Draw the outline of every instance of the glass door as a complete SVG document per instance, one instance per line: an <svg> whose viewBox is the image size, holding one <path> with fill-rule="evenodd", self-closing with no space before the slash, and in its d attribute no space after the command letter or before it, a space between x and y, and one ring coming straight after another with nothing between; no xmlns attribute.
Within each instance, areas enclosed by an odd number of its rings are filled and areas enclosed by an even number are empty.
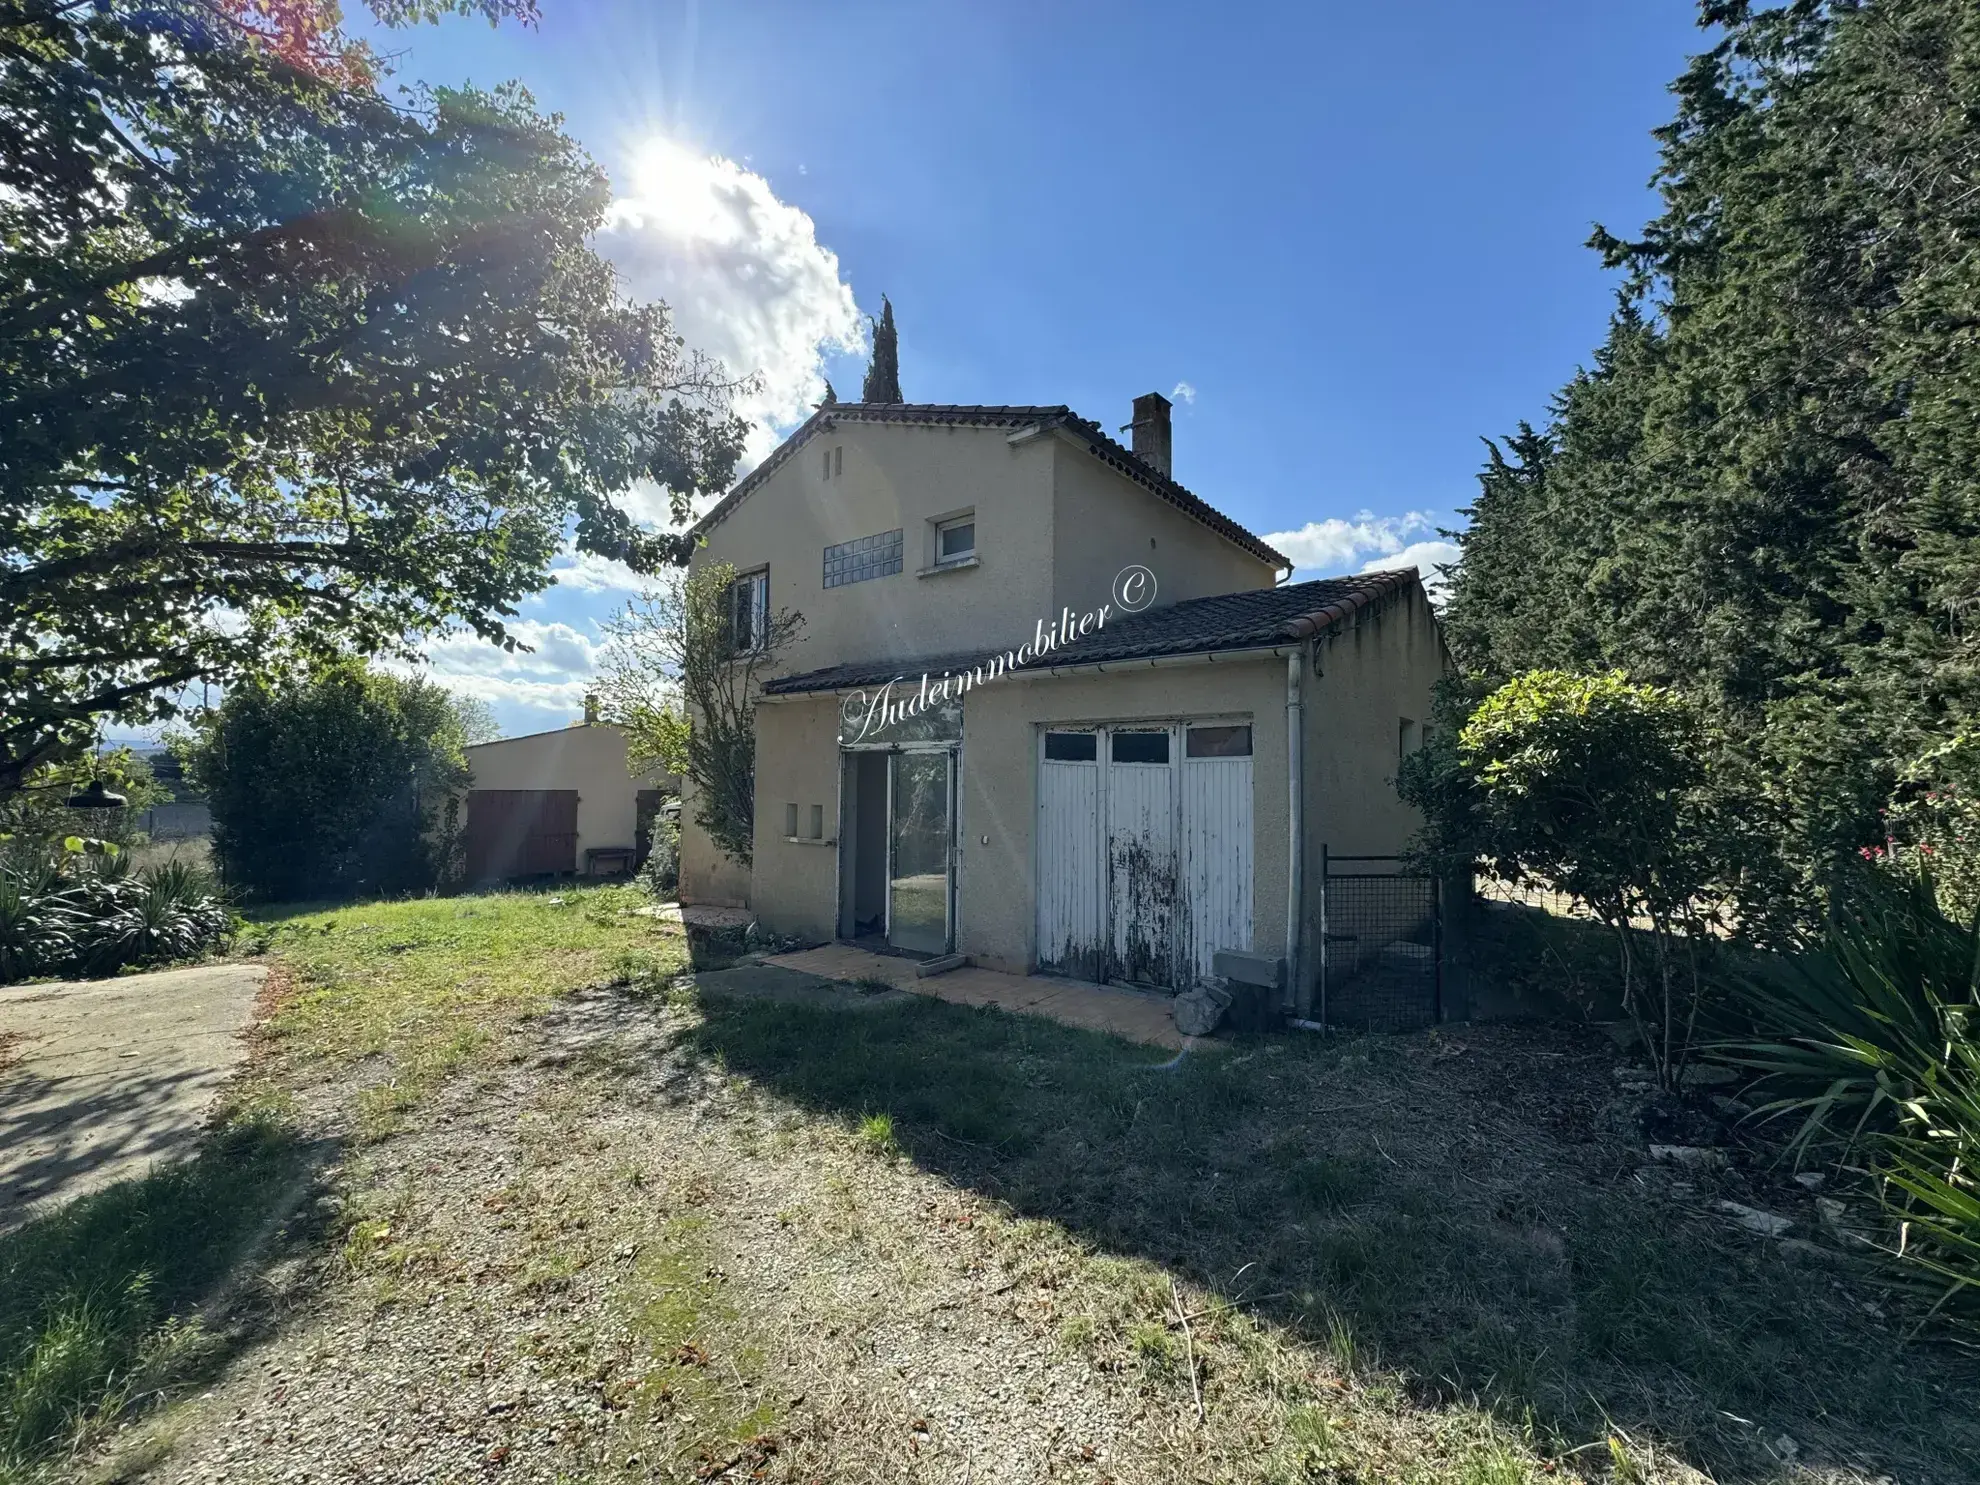
<svg viewBox="0 0 1980 1485"><path fill-rule="evenodd" d="M890 754L889 795L889 878L887 930L891 947L938 956L949 952L950 938L952 823L952 755L946 751L909 751Z"/></svg>

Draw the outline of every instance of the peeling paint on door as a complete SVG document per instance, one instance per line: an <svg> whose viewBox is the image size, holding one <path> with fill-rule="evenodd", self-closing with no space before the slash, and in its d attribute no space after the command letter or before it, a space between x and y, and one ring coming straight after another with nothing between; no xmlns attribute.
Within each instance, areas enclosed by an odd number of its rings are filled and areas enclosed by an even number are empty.
<svg viewBox="0 0 1980 1485"><path fill-rule="evenodd" d="M1226 745L1235 732L1243 735L1243 755L1184 761L1184 726L1141 725L1048 731L1041 740L1038 804L1037 961L1041 968L1076 976L1170 990L1185 989L1206 972L1216 948L1249 948L1251 932L1251 839L1249 725L1218 728Z"/></svg>

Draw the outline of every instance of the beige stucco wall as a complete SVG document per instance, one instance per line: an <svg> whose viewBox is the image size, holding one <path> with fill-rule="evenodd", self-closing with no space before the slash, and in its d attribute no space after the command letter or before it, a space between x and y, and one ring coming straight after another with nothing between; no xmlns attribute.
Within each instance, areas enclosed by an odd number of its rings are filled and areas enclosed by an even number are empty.
<svg viewBox="0 0 1980 1485"><path fill-rule="evenodd" d="M1223 719L1250 721L1254 729L1254 948L1282 953L1285 917L1286 768L1283 659L1267 659L1009 678L970 693L965 702L959 786L956 948L985 966L1023 974L1035 964L1035 848L1037 732L1047 725ZM838 836L837 697L767 703L758 709L758 796L752 905L765 925L777 932L830 939L837 922L836 850L785 839L785 804L798 803L802 830L812 803L823 803L827 838Z"/></svg>
<svg viewBox="0 0 1980 1485"><path fill-rule="evenodd" d="M681 854L678 893L681 902L724 907L747 907L750 901L751 875L749 869L727 857L695 821L696 803L692 780L684 780L682 785Z"/></svg>
<svg viewBox="0 0 1980 1485"><path fill-rule="evenodd" d="M473 776L471 788L507 790L575 790L579 793L577 863L582 871L588 849L636 846L637 796L641 789L673 789L677 785L671 776L656 772L635 778L628 771L626 741L622 729L609 724L590 724L470 746L464 751Z"/></svg>
<svg viewBox="0 0 1980 1485"><path fill-rule="evenodd" d="M939 655L1021 642L1039 619L1051 617L1052 457L1049 439L1011 446L1004 430L850 423L818 434L709 531L692 565L725 562L740 570L769 566L771 607L801 613L805 630L774 667L786 675L852 660ZM904 532L903 572L829 589L823 587L823 548L898 528ZM933 521L967 510L975 510L978 566L921 575L932 562ZM820 470L822 452L844 449L843 472L827 480Z"/></svg>
<svg viewBox="0 0 1980 1485"><path fill-rule="evenodd" d="M750 900L764 923L778 932L828 940L835 936L837 920L836 880L839 796L838 697L830 694L764 703L757 708L757 798L754 841L754 878ZM822 805L824 844L811 843L806 837L812 805ZM797 804L800 841L795 843L786 836L786 804Z"/></svg>
<svg viewBox="0 0 1980 1485"><path fill-rule="evenodd" d="M1399 760L1398 729L1401 718L1427 724L1433 689L1450 662L1432 610L1419 586L1335 635L1316 641L1316 676L1309 671L1306 687L1304 762L1306 829L1306 979L1317 977L1322 847L1336 854L1389 855L1401 853L1420 824L1419 813L1402 802L1394 786Z"/></svg>
<svg viewBox="0 0 1980 1485"><path fill-rule="evenodd" d="M1053 587L1054 609L1070 608L1077 614L1091 612L1110 600L1116 575L1128 564L1145 565L1157 578L1156 607L1190 599L1273 586L1278 569L1241 548L1079 448L1054 439Z"/></svg>
<svg viewBox="0 0 1980 1485"><path fill-rule="evenodd" d="M1253 727L1253 948L1274 956L1285 952L1287 815L1284 655L1265 652L1255 658L1006 677L966 697L959 791L956 948L985 966L1022 973L1035 966L1035 839L1038 730L1048 725L1248 719ZM1398 719L1427 720L1432 688L1447 663L1433 615L1419 590L1318 644L1317 657L1303 648L1306 966L1316 970L1321 846L1338 853L1389 854L1402 850L1418 820L1395 794ZM775 931L829 939L835 931L838 910L836 850L785 839L785 805L796 803L803 832L813 803L823 806L826 839L838 835L837 696L766 703L758 712L758 813L755 879L749 901Z"/></svg>

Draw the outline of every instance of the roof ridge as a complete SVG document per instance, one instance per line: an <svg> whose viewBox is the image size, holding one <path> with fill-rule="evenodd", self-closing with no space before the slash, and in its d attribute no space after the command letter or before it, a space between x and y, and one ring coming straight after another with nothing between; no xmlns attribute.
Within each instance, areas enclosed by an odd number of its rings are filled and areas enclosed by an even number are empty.
<svg viewBox="0 0 1980 1485"><path fill-rule="evenodd" d="M1089 452L1221 536L1265 561L1290 570L1295 564L1254 533L1113 439L1096 420L1082 417L1067 404L968 404L839 402L823 404L689 529L697 536L722 520L754 489L785 464L814 432L838 419L874 422L912 422L924 417L936 421L958 421L975 418L993 422L1037 421L1047 427L1060 426L1089 441Z"/></svg>

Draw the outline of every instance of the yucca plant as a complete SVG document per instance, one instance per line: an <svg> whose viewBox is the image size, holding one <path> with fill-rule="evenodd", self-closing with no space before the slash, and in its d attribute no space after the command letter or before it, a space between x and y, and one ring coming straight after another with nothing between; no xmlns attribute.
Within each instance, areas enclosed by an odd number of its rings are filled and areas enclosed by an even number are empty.
<svg viewBox="0 0 1980 1485"><path fill-rule="evenodd" d="M159 963L196 956L224 938L233 927L233 917L199 874L176 862L132 875L126 858L67 852L0 870L0 982L52 973L108 974L130 965Z"/></svg>
<svg viewBox="0 0 1980 1485"><path fill-rule="evenodd" d="M47 896L32 894L12 872L0 872L0 984L55 971L72 961L76 950L72 916L60 903Z"/></svg>
<svg viewBox="0 0 1980 1485"><path fill-rule="evenodd" d="M1729 987L1749 1022L1751 1034L1719 1044L1716 1056L1762 1075L1755 1088L1770 1096L1760 1113L1801 1120L1788 1146L1798 1163L1817 1156L1869 1173L1879 1199L1896 1226L1895 1253L1946 1286L1938 1302L1980 1314L1980 1085L1980 924L1960 925L1943 915L1929 879L1877 870L1836 902L1824 944L1772 979L1748 977Z"/></svg>

